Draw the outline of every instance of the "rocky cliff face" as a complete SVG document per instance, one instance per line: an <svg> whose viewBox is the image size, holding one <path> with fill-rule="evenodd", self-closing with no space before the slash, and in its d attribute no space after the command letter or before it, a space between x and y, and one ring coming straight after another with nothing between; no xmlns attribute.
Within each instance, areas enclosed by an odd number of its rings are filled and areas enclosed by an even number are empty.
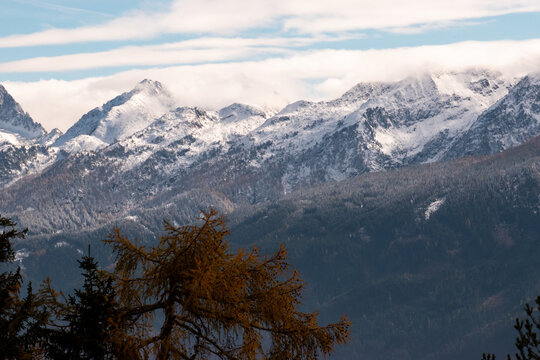
<svg viewBox="0 0 540 360"><path fill-rule="evenodd" d="M51 142L57 135L57 129L48 134L42 126L34 121L21 107L13 98L1 84L0 87L0 187L8 183L27 174L38 172L46 166L54 161L54 150L48 148Z"/></svg>
<svg viewBox="0 0 540 360"><path fill-rule="evenodd" d="M540 74L526 76L515 86L510 90L509 94L492 106L479 117L463 135L456 139L446 154L444 158L458 158L466 155L483 154L492 154L518 145L526 141L540 132Z"/></svg>
<svg viewBox="0 0 540 360"><path fill-rule="evenodd" d="M30 139L39 137L46 134L46 132L40 124L34 122L28 113L24 112L21 107L13 98L1 84L0 87L0 133L7 133L25 139ZM0 143L8 137L4 134L0 134ZM5 139L1 139L3 135Z"/></svg>

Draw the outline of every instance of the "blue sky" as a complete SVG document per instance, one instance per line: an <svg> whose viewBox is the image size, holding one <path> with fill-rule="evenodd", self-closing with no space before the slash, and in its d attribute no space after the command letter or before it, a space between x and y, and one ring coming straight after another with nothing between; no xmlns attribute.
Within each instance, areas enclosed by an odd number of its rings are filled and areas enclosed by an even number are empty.
<svg viewBox="0 0 540 360"><path fill-rule="evenodd" d="M510 69L516 73L534 71L540 57L540 1L472 0L441 1L437 0L335 0L331 1L307 0L270 1L266 0L91 0L3 0L0 4L0 80L25 108L47 128L58 127L64 130L85 112L148 77L163 81L182 105L194 105L215 108L233 101L244 101L255 105L276 107L301 98L326 98L338 95L359 81L394 80L424 70L461 68L474 66L491 67L503 71Z"/></svg>

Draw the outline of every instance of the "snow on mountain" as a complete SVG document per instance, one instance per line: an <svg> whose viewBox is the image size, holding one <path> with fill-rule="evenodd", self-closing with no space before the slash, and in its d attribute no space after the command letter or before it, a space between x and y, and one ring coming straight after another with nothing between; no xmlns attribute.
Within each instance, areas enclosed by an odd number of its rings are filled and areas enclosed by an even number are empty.
<svg viewBox="0 0 540 360"><path fill-rule="evenodd" d="M395 89L387 96L372 99L354 114L355 119L364 120L365 130L372 133L378 151L391 157L395 162L404 164L437 161L443 157L454 138L469 128L483 111L507 94L512 81L503 78L501 74L484 71L470 71L461 73L426 74L418 78L410 78L397 83Z"/></svg>
<svg viewBox="0 0 540 360"><path fill-rule="evenodd" d="M54 129L49 133L45 133L38 137L29 139L17 134L0 131L0 186L4 186L26 175L37 173L41 171L56 161L58 153L57 148L49 147L62 133L59 129Z"/></svg>
<svg viewBox="0 0 540 360"><path fill-rule="evenodd" d="M540 74L531 74L523 79L509 91L508 95L503 98L483 113L463 135L456 139L445 158L456 158L468 155L479 154L489 154L501 151L520 144L540 133Z"/></svg>
<svg viewBox="0 0 540 360"><path fill-rule="evenodd" d="M40 124L35 122L21 107L13 98L1 84L0 86L0 185L4 186L25 175L38 172L53 162L54 160L51 156L52 151L48 148L47 139L51 139L56 134L53 130L49 135Z"/></svg>
<svg viewBox="0 0 540 360"><path fill-rule="evenodd" d="M469 129L481 113L507 94L514 80L505 78L502 74L483 70L420 75L392 83L359 84L339 98L332 101L314 103L305 101L293 103L268 120L259 128L247 135L250 140L242 144L246 152L257 153L250 162L255 166L282 166L284 192L303 184L309 184L333 180L339 180L368 171L378 170L411 164L436 161L442 159L455 138Z"/></svg>
<svg viewBox="0 0 540 360"><path fill-rule="evenodd" d="M152 121L166 112L174 108L174 102L171 95L163 87L159 82L148 80L143 80L134 89L115 98L98 108L94 109L85 115L55 142L54 146L59 146L65 150L78 152L83 150L92 151L126 138L150 125Z"/></svg>
<svg viewBox="0 0 540 360"><path fill-rule="evenodd" d="M12 171L2 184L26 174L42 170L44 165L52 164L66 154L87 153L96 153L103 149L106 162L110 166L117 165L120 172L128 171L147 162L154 162L159 171L169 172L191 165L202 154L211 151L222 151L228 148L228 143L245 135L262 124L268 118L268 113L256 107L242 104L233 104L217 112L185 107L169 111L173 103L169 94L160 83L145 79L133 90L117 97L101 107L93 110L84 116L64 134L57 129L34 140L36 146L41 146L40 151L46 159L21 159L21 152L11 148L4 152L4 157L17 153L16 160L11 162L18 170ZM0 143L4 137L11 144L22 145L17 136L1 133ZM24 161L29 163L22 167ZM166 161L167 156L172 160Z"/></svg>
<svg viewBox="0 0 540 360"><path fill-rule="evenodd" d="M536 124L539 112L538 77L531 75L514 86L515 80L494 72L476 69L467 71L426 74L391 83L360 83L335 100L318 102L297 101L274 114L249 105L233 104L218 111L208 111L194 107L173 107L171 98L161 84L146 80L130 91L89 112L63 135L56 134L33 149L10 147L9 154L0 152L0 159L12 173L5 179L0 179L3 185L32 172L36 174L3 191L11 200L5 200L6 212L23 197L28 198L25 206L39 209L44 215L40 222L41 229L46 230L67 222L75 228L83 223L95 226L100 219L114 219L118 216L130 216L145 203L157 211L174 199L189 199L193 205L202 198L208 205L219 204L229 208L245 203L256 203L278 198L289 192L308 186L352 177L363 173L446 159L451 154L467 153L467 147L457 147L467 134L486 135L492 141L515 141L540 133L535 126L517 126L512 122ZM42 185L54 189L54 196L37 191ZM33 164L26 159L43 159ZM491 133L497 123L504 125ZM476 141L464 141L468 145L474 145ZM66 221L59 213L70 217ZM39 170L52 163L45 171ZM53 140L55 145L46 147Z"/></svg>
<svg viewBox="0 0 540 360"><path fill-rule="evenodd" d="M336 130L340 125L344 117L368 101L371 97L380 96L390 90L391 85L384 83L374 83L366 84L362 83L357 85L336 100L319 102L299 101L289 105L268 120L258 129L250 135L255 146L266 143L272 142L274 147L292 153L301 151L319 141L323 136Z"/></svg>
<svg viewBox="0 0 540 360"><path fill-rule="evenodd" d="M22 137L17 135L10 132L8 132L0 131L0 145L5 145L9 144L14 145L20 145L25 142L24 141L24 140L20 138Z"/></svg>
<svg viewBox="0 0 540 360"><path fill-rule="evenodd" d="M37 139L37 141L40 145L49 146L53 144L59 137L63 135L62 131L57 128L55 128L48 133Z"/></svg>
<svg viewBox="0 0 540 360"><path fill-rule="evenodd" d="M429 204L424 213L424 216L425 220L429 220L432 214L439 210L441 206L445 203L446 199L446 198L442 197L444 198L437 199Z"/></svg>
<svg viewBox="0 0 540 360"><path fill-rule="evenodd" d="M0 141L4 142L9 141L13 141L13 144L18 143L20 138L24 140L32 139L44 135L46 132L40 124L33 121L29 114L23 111L21 107L13 98L1 84L0 87Z"/></svg>
<svg viewBox="0 0 540 360"><path fill-rule="evenodd" d="M179 166L188 162L202 149L205 149L214 139L214 132L210 131L212 124L220 121L215 112L207 112L198 108L182 107L166 113L146 128L121 141L107 149L106 153L113 157L118 154L118 161L124 171L132 168L152 158L158 157L156 164Z"/></svg>
<svg viewBox="0 0 540 360"><path fill-rule="evenodd" d="M163 115L146 128L119 142L107 150L107 154L118 154L120 149L122 155L117 158L122 165L122 169L128 170L146 161L157 165L161 164L160 171L168 173L181 168L185 168L197 160L204 153L214 150L223 153L228 147L227 143L245 135L263 123L267 116L262 110L252 106L240 104L233 104L217 112L188 107L180 107Z"/></svg>
<svg viewBox="0 0 540 360"><path fill-rule="evenodd" d="M290 105L268 121L256 135L256 142L277 141L289 151L301 150L308 146L321 140L323 136L348 126L359 124L370 136L363 140L374 142L383 154L395 157L396 161L419 154L432 139L448 132L445 136L450 137L470 126L478 116L482 112L506 94L510 83L499 74L472 71L464 73L425 74L419 77L406 79L392 84L360 84L335 101L318 103L300 102ZM475 90L475 84L485 80L488 89ZM437 154L433 154L424 161L437 160ZM293 137L285 135L299 132Z"/></svg>
<svg viewBox="0 0 540 360"><path fill-rule="evenodd" d="M62 144L58 147L69 153L76 153L80 152L85 151L89 152L98 150L107 146L109 144L95 136L82 134L77 136L62 143L61 140L54 143L55 146Z"/></svg>
<svg viewBox="0 0 540 360"><path fill-rule="evenodd" d="M37 144L32 144L16 142L12 143L5 143L0 146L0 186L6 186L18 179L26 175L37 173L54 163L56 159L56 152L51 148Z"/></svg>
<svg viewBox="0 0 540 360"><path fill-rule="evenodd" d="M266 119L270 117L268 112L256 107L244 104L235 103L221 109L218 113L220 120L219 126L220 131L227 140L229 140L233 137L242 136L247 134L262 125Z"/></svg>

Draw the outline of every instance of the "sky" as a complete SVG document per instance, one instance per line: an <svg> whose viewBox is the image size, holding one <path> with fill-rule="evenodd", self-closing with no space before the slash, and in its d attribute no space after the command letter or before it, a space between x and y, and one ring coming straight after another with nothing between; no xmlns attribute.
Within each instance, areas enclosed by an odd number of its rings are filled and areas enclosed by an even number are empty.
<svg viewBox="0 0 540 360"><path fill-rule="evenodd" d="M489 68L516 77L540 71L540 0L330 0L0 0L0 81L30 115L49 131L55 128L65 131L85 113L133 87L145 77L162 82L175 98L178 106L199 106L213 111L237 101L274 110L299 99L316 100L335 98L360 81L394 81L428 71L457 71L469 68Z"/></svg>

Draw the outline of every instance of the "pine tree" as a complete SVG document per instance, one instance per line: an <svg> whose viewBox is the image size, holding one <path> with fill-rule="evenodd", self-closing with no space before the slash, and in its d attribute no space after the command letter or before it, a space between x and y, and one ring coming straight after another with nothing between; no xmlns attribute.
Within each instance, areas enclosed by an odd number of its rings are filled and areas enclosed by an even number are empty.
<svg viewBox="0 0 540 360"><path fill-rule="evenodd" d="M0 263L13 262L15 254L12 245L12 241L16 239L20 239L24 238L28 230L29 229L25 229L20 231L15 228L17 224L10 219L4 217L0 215L0 225L2 228L2 233L0 233Z"/></svg>
<svg viewBox="0 0 540 360"><path fill-rule="evenodd" d="M525 319L516 318L514 327L518 333L515 343L517 351L514 355L516 360L540 360L540 295L536 299L536 306L532 306L526 303L525 310L526 315ZM495 360L496 356L493 354L483 354L482 360ZM511 355L507 355L507 360L512 360Z"/></svg>
<svg viewBox="0 0 540 360"><path fill-rule="evenodd" d="M38 306L30 283L27 288L27 294L26 298L20 298L20 293L22 282L21 270L18 266L15 271L6 271L0 274L0 353L3 359L30 359L38 354L39 350L36 346L39 340L39 335L42 325L46 319L46 314L37 310ZM10 219L0 216L0 225L2 229L0 236L0 262L7 266L15 260L15 254L12 245L12 241L24 238L27 229L20 231L15 228L17 224Z"/></svg>
<svg viewBox="0 0 540 360"><path fill-rule="evenodd" d="M514 327L518 332L518 336L516 339L515 345L518 351L515 355L515 360L536 360L540 359L540 296L538 296L536 300L536 306L532 306L527 303L525 307L526 319L516 319ZM512 359L509 355L507 359Z"/></svg>
<svg viewBox="0 0 540 360"><path fill-rule="evenodd" d="M83 270L82 274L84 278L83 288L75 290L74 295L68 297L65 302L59 301L59 295L51 288L49 279L45 284L42 293L47 300L47 307L55 316L47 331L45 348L48 357L52 359L113 359L114 352L110 341L113 319L118 316L115 300L115 293L113 286L112 279L99 271L96 261L89 254L79 261L79 267Z"/></svg>

